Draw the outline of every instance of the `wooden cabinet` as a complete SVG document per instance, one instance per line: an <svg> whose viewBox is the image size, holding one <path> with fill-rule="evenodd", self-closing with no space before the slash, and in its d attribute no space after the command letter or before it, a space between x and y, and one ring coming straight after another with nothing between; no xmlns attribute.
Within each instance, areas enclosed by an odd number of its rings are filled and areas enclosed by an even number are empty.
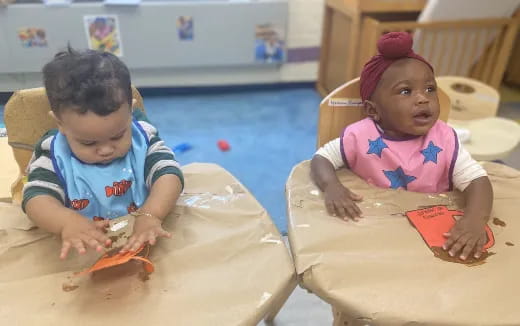
<svg viewBox="0 0 520 326"><path fill-rule="evenodd" d="M324 96L342 84L358 76L357 66L362 42L361 34L363 18L369 16L381 21L415 20L426 4L426 0L326 0L322 36L321 54L317 87L320 93Z"/></svg>

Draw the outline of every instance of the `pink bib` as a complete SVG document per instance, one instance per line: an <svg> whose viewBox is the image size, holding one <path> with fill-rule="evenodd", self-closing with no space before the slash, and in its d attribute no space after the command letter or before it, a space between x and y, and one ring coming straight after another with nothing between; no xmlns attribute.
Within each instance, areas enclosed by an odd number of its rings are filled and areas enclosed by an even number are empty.
<svg viewBox="0 0 520 326"><path fill-rule="evenodd" d="M427 193L438 193L452 190L452 174L458 151L458 140L454 130L442 121L438 120L426 135L402 140L396 140L384 135L372 119L366 118L346 127L341 137L341 150L344 162L352 171L369 183L384 188L391 188L396 189L401 188L411 191Z"/></svg>

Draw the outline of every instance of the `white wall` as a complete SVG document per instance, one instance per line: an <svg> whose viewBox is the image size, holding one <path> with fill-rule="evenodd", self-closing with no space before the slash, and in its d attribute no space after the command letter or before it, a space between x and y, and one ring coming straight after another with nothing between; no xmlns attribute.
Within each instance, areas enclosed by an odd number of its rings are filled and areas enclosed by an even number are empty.
<svg viewBox="0 0 520 326"><path fill-rule="evenodd" d="M317 79L318 61L301 62L287 63L280 66L260 67L229 67L207 68L165 69L144 69L131 71L134 84L140 87L171 87L194 86L231 85L290 82L313 82ZM289 0L289 12L288 29L286 38L288 49L307 48L319 47L321 39L321 28L324 5L324 0ZM26 73L24 74L0 74L0 91L12 91L17 89L41 86L41 73Z"/></svg>
<svg viewBox="0 0 520 326"><path fill-rule="evenodd" d="M321 40L321 29L323 17L324 4L324 0L289 0L289 19L287 40L288 48L319 47ZM318 67L318 61L299 63L287 63L281 67L281 82L311 81L315 81L317 77Z"/></svg>

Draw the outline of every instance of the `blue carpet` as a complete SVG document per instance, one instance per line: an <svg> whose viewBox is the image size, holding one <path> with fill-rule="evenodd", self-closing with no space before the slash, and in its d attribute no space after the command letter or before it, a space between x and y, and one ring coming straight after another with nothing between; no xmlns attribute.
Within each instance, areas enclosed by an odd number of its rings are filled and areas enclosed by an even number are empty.
<svg viewBox="0 0 520 326"><path fill-rule="evenodd" d="M163 139L171 146L188 142L193 148L186 152L177 154L178 161L182 164L194 162L213 162L221 165L241 181L267 210L280 231L285 234L287 230L285 196L285 182L293 166L302 160L310 159L315 149L316 129L320 97L312 88L275 90L202 95L159 96L145 97L144 102L149 118L158 128ZM228 141L231 147L230 151L221 153L216 143L221 139Z"/></svg>
<svg viewBox="0 0 520 326"><path fill-rule="evenodd" d="M177 155L177 159L182 165L194 162L212 162L221 165L241 181L267 210L280 231L285 234L287 230L285 195L285 182L293 166L303 160L310 159L315 149L316 129L320 97L313 88L297 88L291 89L253 91L202 95L194 94L163 96L144 96L144 102L149 118L158 128L163 139L172 147L182 143L189 143L193 148ZM216 144L219 139L227 140L232 149L227 152L220 151ZM0 106L0 124L3 123L3 107Z"/></svg>

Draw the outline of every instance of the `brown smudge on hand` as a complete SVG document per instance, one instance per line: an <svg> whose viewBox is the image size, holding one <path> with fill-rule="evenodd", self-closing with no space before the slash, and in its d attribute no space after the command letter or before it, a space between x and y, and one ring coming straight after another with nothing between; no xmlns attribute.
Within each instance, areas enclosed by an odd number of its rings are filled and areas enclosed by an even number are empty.
<svg viewBox="0 0 520 326"><path fill-rule="evenodd" d="M470 267L481 265L485 263L486 258L495 254L496 253L490 252L483 252L481 256L477 259L472 256L469 257L465 260L460 259L459 256L454 257L450 256L448 252L441 247L432 247L431 249L436 257L445 261L462 264L466 265Z"/></svg>
<svg viewBox="0 0 520 326"><path fill-rule="evenodd" d="M508 241L504 243L508 246L514 246L515 244L511 242Z"/></svg>
<svg viewBox="0 0 520 326"><path fill-rule="evenodd" d="M493 220L493 224L496 225L503 227L507 226L506 225L506 223L500 219L496 217L494 217Z"/></svg>

